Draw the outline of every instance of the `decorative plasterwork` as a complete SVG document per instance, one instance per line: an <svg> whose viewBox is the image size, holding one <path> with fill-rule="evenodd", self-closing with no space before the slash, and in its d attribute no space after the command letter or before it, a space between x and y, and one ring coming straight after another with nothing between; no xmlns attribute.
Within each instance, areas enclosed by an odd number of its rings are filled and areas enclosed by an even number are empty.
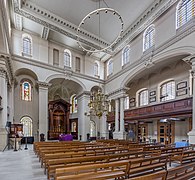
<svg viewBox="0 0 195 180"><path fill-rule="evenodd" d="M46 10L39 7L28 1L23 1L22 5L22 9L20 9L19 4L19 0L14 0L14 12L21 15L22 16L42 25L52 30L56 31L69 37L76 40L77 38L76 34L77 28L78 27L74 25L57 16ZM158 0L157 2L155 1L153 5L142 14L134 24L125 31L122 36L120 41L111 49L113 49L113 53L117 53L119 51L127 44L146 28L146 27L159 17L163 13L174 4L178 0ZM100 45L103 46L108 46L109 44L101 39L100 41L95 35L93 35L86 31L87 32L82 32L83 38L80 39L80 42L85 44L89 46L90 47L95 48L97 49ZM55 25L54 25L43 20L25 11L26 8L29 12L29 9L32 13L40 15L39 16L39 17L43 17L51 22L55 22ZM64 26L66 29L70 30L69 32L64 30ZM112 52L108 52L106 53L110 53ZM91 42L93 41L94 43Z"/></svg>
<svg viewBox="0 0 195 180"><path fill-rule="evenodd" d="M0 77L6 79L7 77L7 73L5 69L1 67L0 68Z"/></svg>
<svg viewBox="0 0 195 180"><path fill-rule="evenodd" d="M76 96L77 99L82 98L86 97L84 96L90 97L91 93L90 91L84 91L82 92Z"/></svg>
<svg viewBox="0 0 195 180"><path fill-rule="evenodd" d="M15 24L15 28L21 31L23 27L22 22L22 17L20 15L16 14L15 13L15 18L14 19L15 23L13 24Z"/></svg>
<svg viewBox="0 0 195 180"><path fill-rule="evenodd" d="M43 88L47 89L53 84L44 82L37 81L37 83L39 87L39 88Z"/></svg>
<svg viewBox="0 0 195 180"><path fill-rule="evenodd" d="M191 65L193 69L194 72L195 68L195 54L188 56L182 59L182 60L186 62L186 63Z"/></svg>
<svg viewBox="0 0 195 180"><path fill-rule="evenodd" d="M159 1L155 1L152 6L141 15L136 22L131 25L124 33L124 34L121 39L113 48L115 51L116 52L117 52L122 49L122 48L128 44L138 35L146 28L152 23L159 17L175 3L179 0L157 0ZM156 13L155 10L158 9L158 10ZM161 4L165 3L164 4L164 5Z"/></svg>
<svg viewBox="0 0 195 180"><path fill-rule="evenodd" d="M179 29L179 31L177 31L176 35L171 38L158 47L153 49L152 51L147 51L149 52L144 53L142 57L134 62L134 63L129 64L129 66L126 66L124 69L117 73L111 76L110 77L110 78L106 80L106 84L107 83L113 80L132 69L140 65L146 66L145 62L146 63L150 61L151 56L152 54L152 60L149 64L149 65L153 65L153 63L155 63L154 57L159 54L164 50L171 46L192 33L195 32L195 18L191 20L190 21L184 28Z"/></svg>
<svg viewBox="0 0 195 180"><path fill-rule="evenodd" d="M129 89L128 87L123 87L125 88L120 88L108 94L110 100L111 99L115 99L122 98L127 96L126 93Z"/></svg>
<svg viewBox="0 0 195 180"><path fill-rule="evenodd" d="M49 33L49 28L45 27L43 27L41 37L42 38L46 40L47 40Z"/></svg>
<svg viewBox="0 0 195 180"><path fill-rule="evenodd" d="M49 14L42 11L40 11L40 9L35 8L31 5L29 5L29 1L27 4L24 2L24 5L27 5L29 6L31 10L35 10L34 9L38 12L35 12L44 15L48 15L44 17L46 18L48 16L53 19L54 19L55 23L57 23L61 24L59 27L50 23L46 22L46 21L41 19L37 17L36 17L28 12L26 12L22 9L19 8L19 5L18 0L14 0L14 11L15 13L20 15L31 20L48 28L52 30L60 33L75 40L77 40L77 36L76 33L71 33L63 29L66 29L61 25L67 26L71 28L71 29L78 30L77 29L77 28L75 29L75 26L74 28L65 23L65 24L56 16L56 17L49 15ZM99 48L99 44L97 43L101 43L103 42L102 40L98 41L98 38L94 37L93 36L88 34L85 32L83 32L83 36L84 34L87 38L92 38L93 40L98 42L95 44L91 42L86 40L86 38L80 38L80 42L85 44L96 49ZM107 45L107 43L102 43L105 44ZM60 23L62 22L62 24Z"/></svg>

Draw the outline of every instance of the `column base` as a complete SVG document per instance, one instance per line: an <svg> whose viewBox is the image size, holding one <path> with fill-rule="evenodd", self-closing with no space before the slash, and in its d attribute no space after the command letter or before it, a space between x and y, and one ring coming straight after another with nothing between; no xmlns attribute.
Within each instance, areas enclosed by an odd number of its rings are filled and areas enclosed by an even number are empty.
<svg viewBox="0 0 195 180"><path fill-rule="evenodd" d="M6 132L5 128L0 128L0 151L4 150L4 149L6 146L8 141L7 140L8 136L7 135L7 130Z"/></svg>
<svg viewBox="0 0 195 180"><path fill-rule="evenodd" d="M101 139L109 139L109 133L107 132L103 132L105 133L101 133L100 136Z"/></svg>
<svg viewBox="0 0 195 180"><path fill-rule="evenodd" d="M191 144L195 144L195 129L191 129L193 130L188 133L189 139L189 143Z"/></svg>
<svg viewBox="0 0 195 180"><path fill-rule="evenodd" d="M126 139L126 132L113 132L113 139Z"/></svg>

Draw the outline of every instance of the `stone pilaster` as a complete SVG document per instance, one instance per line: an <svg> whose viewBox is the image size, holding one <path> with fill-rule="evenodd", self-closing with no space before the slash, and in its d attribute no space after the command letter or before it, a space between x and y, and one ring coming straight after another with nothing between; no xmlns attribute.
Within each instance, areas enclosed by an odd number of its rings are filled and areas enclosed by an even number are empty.
<svg viewBox="0 0 195 180"><path fill-rule="evenodd" d="M7 133L6 129L7 115L7 104L8 106L7 97L7 75L6 71L2 68L0 68L0 95L2 99L1 100L1 105L2 109L0 111L0 141L1 139L0 144L0 150L3 150L7 143Z"/></svg>
<svg viewBox="0 0 195 180"><path fill-rule="evenodd" d="M39 89L39 136L41 133L45 134L45 138L48 139L48 89L51 84L43 82L37 82Z"/></svg>

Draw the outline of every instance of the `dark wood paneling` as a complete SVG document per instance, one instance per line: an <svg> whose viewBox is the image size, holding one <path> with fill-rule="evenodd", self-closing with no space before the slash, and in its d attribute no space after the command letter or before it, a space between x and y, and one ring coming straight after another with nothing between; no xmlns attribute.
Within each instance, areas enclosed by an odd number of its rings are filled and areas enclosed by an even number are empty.
<svg viewBox="0 0 195 180"><path fill-rule="evenodd" d="M130 120L135 120L146 119L162 117L173 116L183 116L181 115L191 116L192 112L192 98L189 98L185 99L179 100L163 103L161 103L156 105L139 108L134 109L126 110L124 114L125 118L125 120L129 121Z"/></svg>

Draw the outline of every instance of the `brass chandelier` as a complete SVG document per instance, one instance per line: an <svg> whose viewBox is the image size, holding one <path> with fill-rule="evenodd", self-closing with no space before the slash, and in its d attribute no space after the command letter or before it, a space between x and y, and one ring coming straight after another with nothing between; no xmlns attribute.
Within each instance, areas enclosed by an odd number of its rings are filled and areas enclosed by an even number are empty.
<svg viewBox="0 0 195 180"><path fill-rule="evenodd" d="M90 114L94 115L99 117L99 120L105 112L106 115L108 115L109 107L110 101L109 103L108 96L102 93L100 89L99 88L97 92L93 92L90 97L90 101L88 105L90 109Z"/></svg>

